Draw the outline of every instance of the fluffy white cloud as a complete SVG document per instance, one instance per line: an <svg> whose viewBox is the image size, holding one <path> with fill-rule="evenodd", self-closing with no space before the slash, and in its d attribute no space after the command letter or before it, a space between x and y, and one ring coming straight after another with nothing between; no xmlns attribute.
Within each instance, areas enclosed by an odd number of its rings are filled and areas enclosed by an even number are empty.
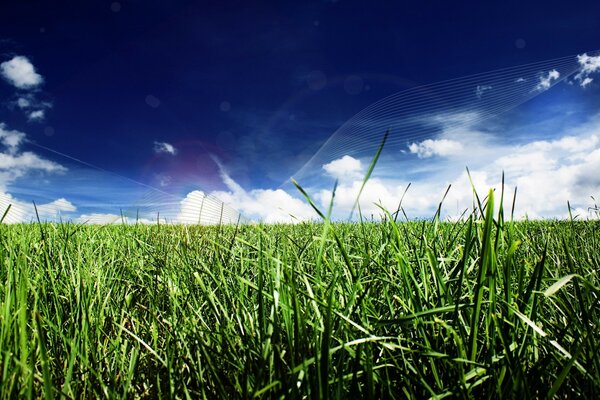
<svg viewBox="0 0 600 400"><path fill-rule="evenodd" d="M204 192L196 190L189 193L181 202L179 213L176 218L176 222L186 224L197 224L210 225L223 223L224 224L234 224L238 222L238 213L233 209L222 201L211 195L206 195Z"/></svg>
<svg viewBox="0 0 600 400"><path fill-rule="evenodd" d="M408 147L410 152L417 155L420 158L428 158L434 156L444 156L457 155L463 153L463 144L455 140L443 139L432 140L431 138L418 143L411 143Z"/></svg>
<svg viewBox="0 0 600 400"><path fill-rule="evenodd" d="M165 142L161 142L155 141L154 144L154 150L156 154L159 154L164 153L162 154L176 155L177 153L177 149L171 144Z"/></svg>
<svg viewBox="0 0 600 400"><path fill-rule="evenodd" d="M28 119L31 121L42 121L45 117L45 111L43 110L37 110L30 112L28 115Z"/></svg>
<svg viewBox="0 0 600 400"><path fill-rule="evenodd" d="M61 198L49 203L44 204L37 206L38 214L39 212L40 217L49 217L51 218L63 212L75 212L77 209L75 205L69 201L64 198Z"/></svg>
<svg viewBox="0 0 600 400"><path fill-rule="evenodd" d="M26 109L30 107L31 105L31 100L28 98L24 97L20 97L19 99L18 97L17 103L18 107L22 109Z"/></svg>
<svg viewBox="0 0 600 400"><path fill-rule="evenodd" d="M23 141L25 137L25 134L21 132L15 130L11 130L7 129L5 123L0 123L0 143L6 147L9 154L13 154L17 151L19 146Z"/></svg>
<svg viewBox="0 0 600 400"><path fill-rule="evenodd" d="M354 178L362 175L363 167L361 161L352 157L348 155L346 155L341 158L330 162L326 164L322 167L325 171L329 175L338 179L343 180L349 178Z"/></svg>
<svg viewBox="0 0 600 400"><path fill-rule="evenodd" d="M17 99L9 103L10 106L15 106L22 111L23 111L29 122L39 122L44 120L46 116L46 110L51 109L53 105L51 101L38 99L38 94L34 92L27 93L19 93Z"/></svg>
<svg viewBox="0 0 600 400"><path fill-rule="evenodd" d="M11 59L0 64L0 73L6 81L20 89L30 89L39 86L43 81L43 77L36 72L34 66L29 60L29 59L23 56L16 56Z"/></svg>
<svg viewBox="0 0 600 400"><path fill-rule="evenodd" d="M229 190L225 191L213 191L207 196L201 191L191 192L182 202L178 221L185 223L195 223L199 221L203 224L219 223L220 219L227 223L236 223L238 216L236 209L245 217L256 219L266 223L294 223L300 221L313 219L317 217L316 213L306 202L295 197L281 189L255 189L247 191L231 178L219 161L215 159L220 171L221 178ZM221 206L222 202L224 212L221 218Z"/></svg>
<svg viewBox="0 0 600 400"><path fill-rule="evenodd" d="M89 214L83 214L76 218L75 222L83 224L99 225L118 224L126 223L127 224L133 224L137 223L142 224L152 224L157 222L149 219L143 218L131 218L124 216L114 214L106 213L93 213Z"/></svg>
<svg viewBox="0 0 600 400"><path fill-rule="evenodd" d="M282 189L255 189L250 191L236 192L217 191L210 193L240 211L243 215L254 218L266 223L291 223L318 218L314 210L304 201L292 196Z"/></svg>
<svg viewBox="0 0 600 400"><path fill-rule="evenodd" d="M30 222L36 220L35 208L32 203L24 202L15 198L8 193L0 192L0 214L3 214L10 204L11 207L4 221L6 223L17 223ZM63 213L75 212L77 209L71 202L63 198L61 198L51 202L37 205L38 215L42 221L49 220L58 220Z"/></svg>
<svg viewBox="0 0 600 400"><path fill-rule="evenodd" d="M474 187L482 198L491 187L498 193L501 189L501 173L505 172L505 208L510 209L514 186L518 188L516 208L516 217L568 217L567 200L576 208L581 217L595 217L587 209L590 196L597 196L600 191L600 130L600 118L595 121L577 129L564 136L549 140L540 140L522 144L499 144L479 133L467 130L461 142L458 133L444 132L443 137L451 137L465 148L469 146L470 151L455 159L449 158L435 160L437 169L427 177L414 181L403 202L403 207L409 217L427 217L433 215L448 185L453 185L445 200L443 210L445 216L454 218L473 206L472 186L464 166L469 166ZM395 211L408 183L397 179L383 179L375 177L367 183L360 200L363 216L378 216L382 213L376 204L381 204L391 212ZM335 201L336 217L346 218L353 206L362 183L359 179L338 185ZM321 206L326 207L330 200L331 193L327 190L318 190L315 196ZM377 168L386 168L384 164Z"/></svg>
<svg viewBox="0 0 600 400"><path fill-rule="evenodd" d="M64 173L67 169L61 165L52 161L43 158L32 152L20 152L20 146L25 141L26 135L22 132L8 129L4 123L0 123L0 145L5 148L0 150L0 192L9 183L31 171L37 171L49 173Z"/></svg>
<svg viewBox="0 0 600 400"><path fill-rule="evenodd" d="M0 170L12 170L15 172L21 171L22 172L30 170L38 170L52 173L61 172L65 172L66 168L52 161L44 159L31 152L24 152L19 154L4 153L0 153Z"/></svg>
<svg viewBox="0 0 600 400"><path fill-rule="evenodd" d="M550 88L554 82L560 78L560 73L555 69L553 69L545 74L541 74L539 78L539 82L537 86L536 85L535 90L546 90Z"/></svg>
<svg viewBox="0 0 600 400"><path fill-rule="evenodd" d="M600 72L600 56L590 56L585 53L582 55L578 55L577 59L580 66L580 71L575 77L576 80L579 81L581 87L585 88L592 83L593 79L589 77L590 74Z"/></svg>

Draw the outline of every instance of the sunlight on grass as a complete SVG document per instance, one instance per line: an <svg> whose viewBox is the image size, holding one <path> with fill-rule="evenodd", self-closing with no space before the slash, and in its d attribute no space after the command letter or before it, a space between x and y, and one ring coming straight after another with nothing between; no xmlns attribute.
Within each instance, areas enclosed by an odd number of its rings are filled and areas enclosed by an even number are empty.
<svg viewBox="0 0 600 400"><path fill-rule="evenodd" d="M219 227L122 225L110 226L81 226L70 224L0 225L0 277L5 284L0 288L0 356L2 397L206 397L374 398L493 397L597 396L600 387L598 278L599 221L507 221L491 212L494 194L490 192L479 211L463 222L449 223L438 220L394 223L390 214L382 223L368 223L223 226Z"/></svg>

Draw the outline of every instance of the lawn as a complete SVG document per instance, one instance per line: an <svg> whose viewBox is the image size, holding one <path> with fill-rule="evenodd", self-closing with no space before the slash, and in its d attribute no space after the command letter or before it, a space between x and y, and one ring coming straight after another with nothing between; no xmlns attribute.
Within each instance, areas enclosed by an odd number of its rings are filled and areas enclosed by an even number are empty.
<svg viewBox="0 0 600 400"><path fill-rule="evenodd" d="M0 225L0 366L1 397L92 398L444 398L512 398L571 397L598 398L600 394L600 249L600 221L512 221L500 211L493 212L491 193L475 213L458 222L398 220L388 213L382 222L346 223L315 222L292 225L247 224L238 226L124 225L97 226L47 223Z"/></svg>

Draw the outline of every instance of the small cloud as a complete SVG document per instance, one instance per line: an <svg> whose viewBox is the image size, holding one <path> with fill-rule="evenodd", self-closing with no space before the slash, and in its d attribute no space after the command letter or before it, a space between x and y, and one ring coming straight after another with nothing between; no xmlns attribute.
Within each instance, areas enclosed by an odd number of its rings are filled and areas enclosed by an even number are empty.
<svg viewBox="0 0 600 400"><path fill-rule="evenodd" d="M169 186L172 182L173 180L171 176L166 174L156 174L155 177L156 181L157 180L160 187L165 187Z"/></svg>
<svg viewBox="0 0 600 400"><path fill-rule="evenodd" d="M522 77L520 77L514 81L517 83L522 83L527 81L528 80Z"/></svg>
<svg viewBox="0 0 600 400"><path fill-rule="evenodd" d="M537 86L536 86L534 90L541 90L541 91L549 89L555 81L559 79L560 75L560 73L555 69L553 69L546 74L542 74L539 78L539 82Z"/></svg>
<svg viewBox="0 0 600 400"><path fill-rule="evenodd" d="M326 164L321 167L331 176L340 179L351 177L355 177L360 176L363 168L360 160L354 158L348 155L346 155L341 158L330 162Z"/></svg>
<svg viewBox="0 0 600 400"><path fill-rule="evenodd" d="M50 203L44 204L37 207L38 212L40 216L49 217L53 217L63 212L73 212L77 210L76 206L72 203L64 198L60 198Z"/></svg>
<svg viewBox="0 0 600 400"><path fill-rule="evenodd" d="M28 119L31 121L40 121L44 120L45 116L45 110L35 110L37 111L30 112L28 116Z"/></svg>
<svg viewBox="0 0 600 400"><path fill-rule="evenodd" d="M589 77L590 74L600 72L600 56L588 56L586 52L582 55L578 55L577 60L580 66L580 72L575 76L575 80L579 81L581 87L585 88L592 83L593 79Z"/></svg>
<svg viewBox="0 0 600 400"><path fill-rule="evenodd" d="M20 109L26 109L30 107L31 106L31 102L28 98L22 97L21 97L17 100L17 104Z"/></svg>
<svg viewBox="0 0 600 400"><path fill-rule="evenodd" d="M434 156L449 156L458 154L463 151L463 147L461 143L453 140L443 139L434 140L428 139L419 143L412 143L408 146L410 153L415 154L420 158L428 158Z"/></svg>
<svg viewBox="0 0 600 400"><path fill-rule="evenodd" d="M7 149L9 154L15 154L17 151L20 145L23 141L25 137L24 133L14 130L7 130L5 123L0 123L0 141Z"/></svg>
<svg viewBox="0 0 600 400"><path fill-rule="evenodd" d="M583 79L580 84L583 88L587 87L593 80L592 78L587 77Z"/></svg>
<svg viewBox="0 0 600 400"><path fill-rule="evenodd" d="M34 121L38 122L44 119L46 115L46 110L51 109L53 105L51 101L45 100L42 101L38 99L36 93L20 93L15 101L11 101L10 105L11 107L15 106L22 110L27 117L30 122Z"/></svg>
<svg viewBox="0 0 600 400"><path fill-rule="evenodd" d="M33 65L29 60L29 59L23 56L15 56L10 60L0 64L0 73L7 82L20 89L29 89L34 88L43 83L43 77L36 72Z"/></svg>
<svg viewBox="0 0 600 400"><path fill-rule="evenodd" d="M478 99L481 99L484 93L487 91L491 90L493 87L489 85L478 85L476 88L475 92Z"/></svg>
<svg viewBox="0 0 600 400"><path fill-rule="evenodd" d="M165 142L161 142L155 141L154 144L154 150L156 154L163 154L176 155L177 153L177 149L171 144Z"/></svg>

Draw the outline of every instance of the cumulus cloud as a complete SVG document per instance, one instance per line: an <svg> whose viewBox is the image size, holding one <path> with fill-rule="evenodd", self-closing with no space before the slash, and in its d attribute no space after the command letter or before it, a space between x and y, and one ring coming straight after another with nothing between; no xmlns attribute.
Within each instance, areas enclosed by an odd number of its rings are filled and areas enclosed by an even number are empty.
<svg viewBox="0 0 600 400"><path fill-rule="evenodd" d="M429 139L416 143L412 143L408 146L410 153L415 154L420 158L428 158L434 156L448 156L461 154L463 151L463 145L458 141L446 139Z"/></svg>
<svg viewBox="0 0 600 400"><path fill-rule="evenodd" d="M237 222L237 214L234 209L240 212L243 216L259 220L266 223L292 223L304 220L314 219L317 215L314 211L306 202L295 197L281 189L254 189L247 191L231 178L219 161L215 159L219 167L221 177L228 189L227 191L213 191L207 197L203 192L197 191L190 193L182 203L180 215L178 220L184 222L197 223L200 217L200 209L203 209L200 219L202 223L219 223L221 202L232 207L227 215L231 223Z"/></svg>
<svg viewBox="0 0 600 400"><path fill-rule="evenodd" d="M154 152L157 154L164 154L175 155L177 154L177 150L173 145L166 142L161 142L155 141L154 144Z"/></svg>
<svg viewBox="0 0 600 400"><path fill-rule="evenodd" d="M30 107L31 105L31 101L29 98L25 97L21 97L17 99L17 103L18 107L22 109L26 109Z"/></svg>
<svg viewBox="0 0 600 400"><path fill-rule="evenodd" d="M594 73L600 72L600 56L590 56L585 53L576 57L580 66L580 71L576 76L575 74L575 79L579 82L581 87L585 88L586 87L593 82L593 79L588 76Z"/></svg>
<svg viewBox="0 0 600 400"><path fill-rule="evenodd" d="M15 172L19 171L38 170L51 173L60 172L65 172L66 168L52 161L44 159L31 152L25 152L18 154L0 153L0 170L14 170Z"/></svg>
<svg viewBox="0 0 600 400"><path fill-rule="evenodd" d="M581 217L592 218L594 214L587 211L588 199L600 192L600 138L600 118L576 128L554 139L538 140L520 144L502 143L486 138L483 133L465 130L462 139L458 132L444 132L441 136L448 137L470 151L457 158L442 158L428 162L436 165L435 172L415 179L403 202L403 207L409 217L429 217L433 215L447 187L451 185L450 191L444 202L443 212L445 216L454 218L466 210L474 208L471 182L464 167L469 166L474 187L483 198L492 187L498 194L501 189L501 175L504 171L507 194L505 208L510 209L514 187L518 188L516 218L527 216L531 218L551 217L568 218L567 200L575 208ZM382 212L376 204L380 204L390 211L394 212L409 182L405 180L377 176L377 168L387 168L384 163L376 168L375 177L368 182L361 196L360 203L364 216L379 216ZM362 183L359 179L341 183L337 188L334 211L337 217L346 218L354 204ZM317 189L314 196L322 207L326 207L332 197L329 190Z"/></svg>
<svg viewBox="0 0 600 400"><path fill-rule="evenodd" d="M212 192L212 195L231 205L241 212L243 215L254 218L266 223L293 223L304 220L310 220L317 217L316 213L312 209L307 203L293 196L281 189L252 189L254 190L240 192L226 191L220 191Z"/></svg>
<svg viewBox="0 0 600 400"><path fill-rule="evenodd" d="M196 190L189 193L181 202L180 209L176 219L177 223L190 224L201 224L205 225L224 224L234 224L238 222L238 212L213 195L207 195L202 191Z"/></svg>
<svg viewBox="0 0 600 400"><path fill-rule="evenodd" d="M43 110L35 110L37 111L33 111L28 114L28 119L31 121L42 121L45 117L45 111Z"/></svg>
<svg viewBox="0 0 600 400"><path fill-rule="evenodd" d="M63 212L75 212L77 209L75 205L69 201L64 198L61 198L48 203L37 206L38 214L39 212L40 217L52 217Z"/></svg>
<svg viewBox="0 0 600 400"><path fill-rule="evenodd" d="M560 78L560 73L555 69L553 69L545 74L541 74L539 77L539 82L535 88L534 90L539 90L541 91L546 90L550 88L554 82Z"/></svg>
<svg viewBox="0 0 600 400"><path fill-rule="evenodd" d="M6 223L20 223L33 221L37 218L33 203L28 203L15 198L9 193L0 192L0 212L4 213L10 204L11 207L4 221ZM61 217L63 213L68 213L75 212L77 209L75 205L64 198L60 198L51 202L37 205L37 211L41 220L57 220Z"/></svg>
<svg viewBox="0 0 600 400"><path fill-rule="evenodd" d="M20 89L29 89L34 88L43 83L43 77L37 73L33 65L27 57L21 56L16 56L11 59L0 64L0 73L5 80L14 86Z"/></svg>
<svg viewBox="0 0 600 400"><path fill-rule="evenodd" d="M9 107L16 107L22 111L30 122L39 122L44 120L46 116L46 110L50 109L53 105L51 101L47 100L39 100L38 97L39 93L24 93L20 92L14 101L9 102Z"/></svg>
<svg viewBox="0 0 600 400"><path fill-rule="evenodd" d="M17 151L19 146L25 138L25 134L21 132L14 130L9 130L4 123L0 123L0 142L6 147L9 154L13 154Z"/></svg>
<svg viewBox="0 0 600 400"><path fill-rule="evenodd" d="M0 123L0 143L4 148L0 153L0 188L9 182L13 181L31 171L37 171L49 173L64 173L67 169L61 165L50 160L45 159L32 152L21 152L20 147L27 136L22 132L8 129L4 123Z"/></svg>
<svg viewBox="0 0 600 400"><path fill-rule="evenodd" d="M357 177L361 175L363 171L363 167L361 161L352 157L348 155L346 155L341 158L330 162L326 164L322 167L328 175L341 180L349 178Z"/></svg>

